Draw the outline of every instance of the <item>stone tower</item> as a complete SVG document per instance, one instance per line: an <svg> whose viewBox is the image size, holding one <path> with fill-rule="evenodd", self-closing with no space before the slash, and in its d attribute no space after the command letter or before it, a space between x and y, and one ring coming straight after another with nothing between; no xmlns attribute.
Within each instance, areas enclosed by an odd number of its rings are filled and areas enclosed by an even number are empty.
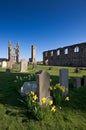
<svg viewBox="0 0 86 130"><path fill-rule="evenodd" d="M32 46L31 50L32 48L31 53L31 57L32 63L36 64L36 46L32 45Z"/></svg>
<svg viewBox="0 0 86 130"><path fill-rule="evenodd" d="M8 41L8 59L9 61L19 63L19 53L20 47L18 42L16 45L16 47L14 47L12 46L10 41Z"/></svg>

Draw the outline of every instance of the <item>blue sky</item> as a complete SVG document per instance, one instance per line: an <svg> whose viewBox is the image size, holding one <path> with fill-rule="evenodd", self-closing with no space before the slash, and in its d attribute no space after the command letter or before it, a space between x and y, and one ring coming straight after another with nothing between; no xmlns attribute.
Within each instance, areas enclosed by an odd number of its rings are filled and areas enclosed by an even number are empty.
<svg viewBox="0 0 86 130"><path fill-rule="evenodd" d="M10 40L11 41L13 46L15 46L17 42L17 40L20 44L20 59L24 58L29 59L31 56L31 45L36 45L37 47L37 61L42 60L42 55L43 51L54 49L82 42L86 42L86 0L0 0L0 58L4 58L2 57L8 58L8 40Z"/></svg>

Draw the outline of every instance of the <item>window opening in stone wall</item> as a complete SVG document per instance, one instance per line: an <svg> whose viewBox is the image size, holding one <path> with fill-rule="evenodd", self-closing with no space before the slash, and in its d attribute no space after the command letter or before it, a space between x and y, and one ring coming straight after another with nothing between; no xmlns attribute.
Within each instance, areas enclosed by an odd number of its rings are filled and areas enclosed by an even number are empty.
<svg viewBox="0 0 86 130"><path fill-rule="evenodd" d="M47 56L47 52L45 52L45 56Z"/></svg>
<svg viewBox="0 0 86 130"><path fill-rule="evenodd" d="M77 45L74 49L74 52L79 52L79 47Z"/></svg>
<svg viewBox="0 0 86 130"><path fill-rule="evenodd" d="M53 51L51 51L51 56L53 56Z"/></svg>
<svg viewBox="0 0 86 130"><path fill-rule="evenodd" d="M60 55L60 50L57 50L57 56Z"/></svg>
<svg viewBox="0 0 86 130"><path fill-rule="evenodd" d="M12 53L15 54L16 53L16 49L14 48L13 47Z"/></svg>
<svg viewBox="0 0 86 130"><path fill-rule="evenodd" d="M68 48L65 49L65 54L68 54Z"/></svg>

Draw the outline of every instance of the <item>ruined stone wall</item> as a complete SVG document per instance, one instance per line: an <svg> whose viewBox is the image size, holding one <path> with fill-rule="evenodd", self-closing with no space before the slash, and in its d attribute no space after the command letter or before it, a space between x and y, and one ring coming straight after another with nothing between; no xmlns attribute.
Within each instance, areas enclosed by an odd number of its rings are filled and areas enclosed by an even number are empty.
<svg viewBox="0 0 86 130"><path fill-rule="evenodd" d="M19 63L19 52L20 50L19 43L16 44L16 47L14 47L12 46L10 41L8 41L8 61L13 62Z"/></svg>
<svg viewBox="0 0 86 130"><path fill-rule="evenodd" d="M78 43L80 44L75 44L70 46L66 46L62 48L58 48L53 50L44 51L43 54L43 64L48 65L55 65L70 66L86 66L86 43Z"/></svg>

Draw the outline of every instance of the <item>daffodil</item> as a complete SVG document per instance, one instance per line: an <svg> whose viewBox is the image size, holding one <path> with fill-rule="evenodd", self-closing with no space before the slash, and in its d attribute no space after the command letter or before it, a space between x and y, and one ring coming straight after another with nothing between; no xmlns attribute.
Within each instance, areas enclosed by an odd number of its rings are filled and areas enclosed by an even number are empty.
<svg viewBox="0 0 86 130"><path fill-rule="evenodd" d="M49 105L52 105L53 104L53 100L50 100L49 103Z"/></svg>
<svg viewBox="0 0 86 130"><path fill-rule="evenodd" d="M35 101L36 100L32 100L33 104Z"/></svg>
<svg viewBox="0 0 86 130"><path fill-rule="evenodd" d="M37 95L34 95L33 98L35 100L37 100L38 96L37 98Z"/></svg>
<svg viewBox="0 0 86 130"><path fill-rule="evenodd" d="M65 101L69 101L70 100L68 96L65 98Z"/></svg>
<svg viewBox="0 0 86 130"><path fill-rule="evenodd" d="M41 101L42 103L46 103L46 98L42 98Z"/></svg>
<svg viewBox="0 0 86 130"><path fill-rule="evenodd" d="M32 90L30 93L33 97L35 94Z"/></svg>
<svg viewBox="0 0 86 130"><path fill-rule="evenodd" d="M51 87L48 89L53 90L53 88Z"/></svg>
<svg viewBox="0 0 86 130"><path fill-rule="evenodd" d="M52 106L51 111L54 112L56 111L56 106Z"/></svg>

